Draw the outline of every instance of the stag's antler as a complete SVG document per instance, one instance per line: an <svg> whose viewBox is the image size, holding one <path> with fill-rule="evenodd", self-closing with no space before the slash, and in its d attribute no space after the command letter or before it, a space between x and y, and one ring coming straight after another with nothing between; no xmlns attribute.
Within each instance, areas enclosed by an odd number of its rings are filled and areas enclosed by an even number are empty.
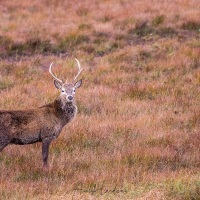
<svg viewBox="0 0 200 200"><path fill-rule="evenodd" d="M63 81L57 78L52 72L52 69L53 61L50 65L49 69L49 73L53 76L54 79L58 81L62 84L63 84Z"/></svg>
<svg viewBox="0 0 200 200"><path fill-rule="evenodd" d="M75 58L76 61L78 66L78 72L74 79L72 80L75 81L80 74L83 69L82 67L81 69L81 66L78 60L78 59Z"/></svg>
<svg viewBox="0 0 200 200"><path fill-rule="evenodd" d="M78 59L75 58L76 61L78 66L78 72L76 76L74 77L73 82L75 81L80 74L83 69L82 67L81 69L81 66L78 60ZM62 85L63 83L63 81L59 79L53 74L52 69L53 61L50 65L49 70L49 72L55 80L59 81Z"/></svg>

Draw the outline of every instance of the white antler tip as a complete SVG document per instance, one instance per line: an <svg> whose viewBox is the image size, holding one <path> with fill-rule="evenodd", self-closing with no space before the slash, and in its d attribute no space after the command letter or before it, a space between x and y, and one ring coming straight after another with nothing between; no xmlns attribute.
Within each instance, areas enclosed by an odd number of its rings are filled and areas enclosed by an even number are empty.
<svg viewBox="0 0 200 200"><path fill-rule="evenodd" d="M80 71L82 71L83 67L82 69L79 61L76 57L75 59L78 65Z"/></svg>
<svg viewBox="0 0 200 200"><path fill-rule="evenodd" d="M80 63L78 59L76 57L75 59L76 61L79 67L80 67Z"/></svg>
<svg viewBox="0 0 200 200"><path fill-rule="evenodd" d="M51 68L53 64L53 61L50 65L49 69L49 73L51 70Z"/></svg>
<svg viewBox="0 0 200 200"><path fill-rule="evenodd" d="M79 60L76 58L74 58L76 61L78 65L78 72L74 79L74 81L75 81L77 77L78 77L82 70Z"/></svg>
<svg viewBox="0 0 200 200"><path fill-rule="evenodd" d="M50 65L49 70L50 73L54 79L62 83L63 83L63 81L59 79L52 73L52 68L51 70L53 63L53 61Z"/></svg>

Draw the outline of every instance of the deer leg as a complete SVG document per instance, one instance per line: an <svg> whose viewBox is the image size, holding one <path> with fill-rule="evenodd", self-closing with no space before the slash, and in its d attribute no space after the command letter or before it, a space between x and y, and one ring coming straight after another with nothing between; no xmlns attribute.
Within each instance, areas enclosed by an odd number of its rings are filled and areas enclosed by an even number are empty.
<svg viewBox="0 0 200 200"><path fill-rule="evenodd" d="M48 163L48 158L49 150L49 146L51 142L51 140L50 140L46 138L46 140L45 138L42 142L42 151L43 165L45 167L47 167Z"/></svg>

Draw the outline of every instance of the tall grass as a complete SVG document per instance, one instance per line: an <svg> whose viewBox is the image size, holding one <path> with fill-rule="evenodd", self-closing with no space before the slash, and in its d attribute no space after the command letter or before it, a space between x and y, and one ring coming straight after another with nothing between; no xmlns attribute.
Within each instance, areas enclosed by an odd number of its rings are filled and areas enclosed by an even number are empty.
<svg viewBox="0 0 200 200"><path fill-rule="evenodd" d="M199 92L200 78L199 37L198 22L200 13L197 0L191 1L159 1L151 2L146 0L138 1L122 1L114 0L98 2L89 0L83 1L45 1L16 0L2 2L0 8L0 91L1 95L0 106L1 110L34 108L50 102L57 97L59 93L53 86L53 81L48 72L48 67L51 62L55 61L55 73L61 78L72 79L76 71L73 60L74 56L79 59L84 69L82 76L84 85L77 92L76 98L79 110L76 119L64 128L61 135L50 147L50 165L48 173L42 170L41 144L21 146L9 145L0 154L0 193L1 199L183 199L187 200L199 198L200 139L199 135L200 125L200 99Z"/></svg>

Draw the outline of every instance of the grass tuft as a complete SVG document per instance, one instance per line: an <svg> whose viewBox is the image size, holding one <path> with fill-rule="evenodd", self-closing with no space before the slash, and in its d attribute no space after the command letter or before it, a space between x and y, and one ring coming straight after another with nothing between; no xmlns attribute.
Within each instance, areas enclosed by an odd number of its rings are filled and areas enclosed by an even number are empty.
<svg viewBox="0 0 200 200"><path fill-rule="evenodd" d="M11 79L7 78L4 78L0 79L0 91L5 89L9 89L13 87L14 85L14 81Z"/></svg>
<svg viewBox="0 0 200 200"><path fill-rule="evenodd" d="M168 183L166 189L167 189L166 194L168 197L168 199L172 199L171 198L179 200L195 200L199 199L200 193L200 180L196 179L198 180L181 180L173 181L172 183Z"/></svg>
<svg viewBox="0 0 200 200"><path fill-rule="evenodd" d="M165 15L159 15L155 17L152 21L152 25L154 26L158 26L164 23L165 17Z"/></svg>
<svg viewBox="0 0 200 200"><path fill-rule="evenodd" d="M184 22L181 26L182 29L188 30L192 30L199 31L200 29L200 23L195 21L186 21L188 22Z"/></svg>
<svg viewBox="0 0 200 200"><path fill-rule="evenodd" d="M129 30L129 34L135 34L140 37L148 36L149 35L154 33L155 31L151 26L147 24L147 21L140 21L142 22L137 22L135 26L135 28Z"/></svg>
<svg viewBox="0 0 200 200"><path fill-rule="evenodd" d="M87 35L79 33L80 32L73 32L69 34L66 37L60 41L57 47L57 50L61 52L66 52L74 49L79 45L82 43L88 43L90 39L89 38Z"/></svg>

